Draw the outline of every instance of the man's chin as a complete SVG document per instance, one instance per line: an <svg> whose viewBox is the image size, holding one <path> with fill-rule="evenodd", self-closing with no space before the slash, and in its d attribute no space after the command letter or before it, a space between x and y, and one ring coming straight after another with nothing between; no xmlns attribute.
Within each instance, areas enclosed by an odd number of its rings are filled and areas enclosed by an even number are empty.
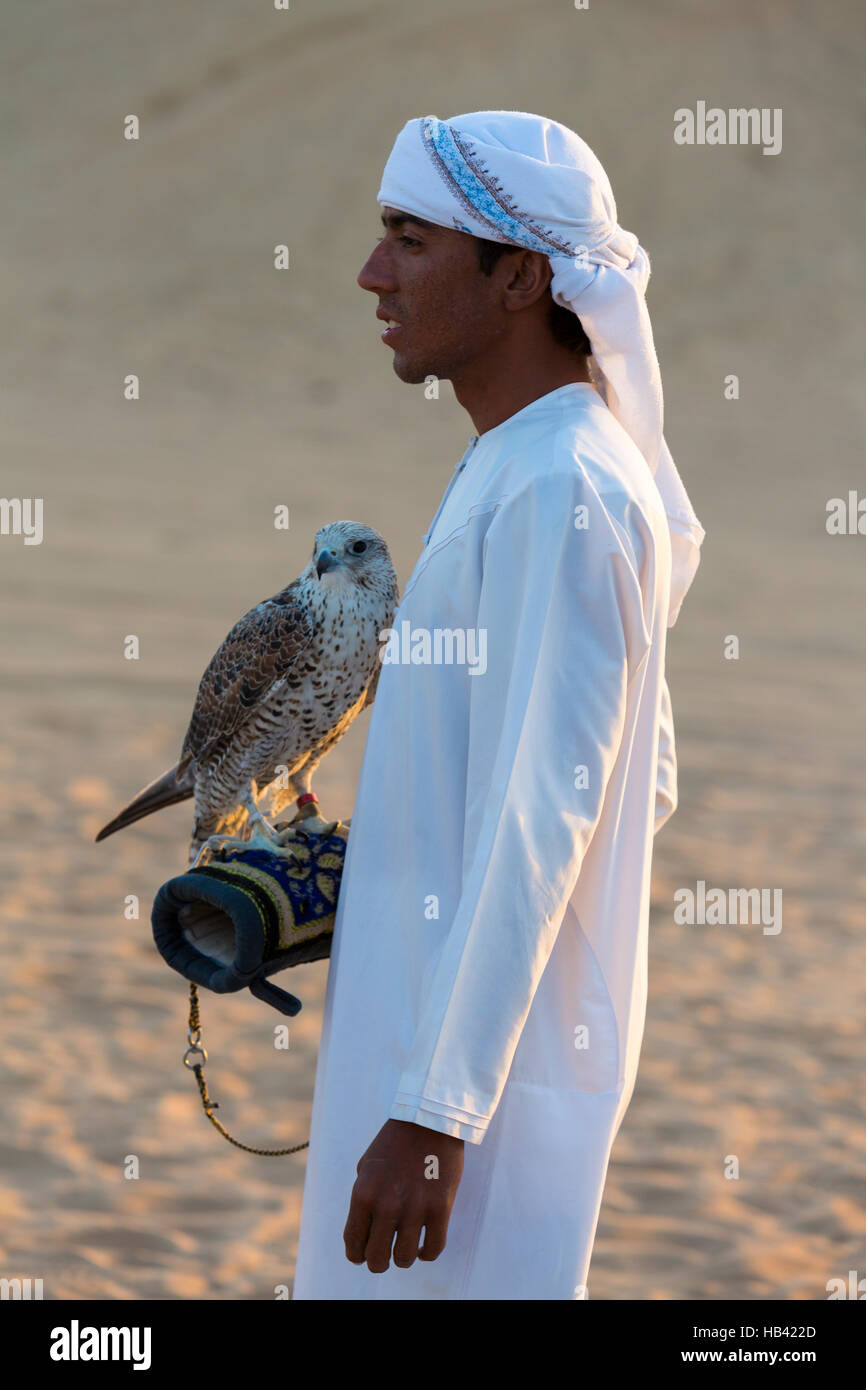
<svg viewBox="0 0 866 1390"><path fill-rule="evenodd" d="M407 384L424 384L430 375L435 375L428 366L421 366L395 351L392 365L395 373L401 381Z"/></svg>

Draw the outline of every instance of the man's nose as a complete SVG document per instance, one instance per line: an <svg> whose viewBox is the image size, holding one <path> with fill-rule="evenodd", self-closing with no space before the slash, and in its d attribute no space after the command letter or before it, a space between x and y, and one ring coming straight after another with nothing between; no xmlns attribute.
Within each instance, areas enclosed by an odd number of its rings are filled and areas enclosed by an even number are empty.
<svg viewBox="0 0 866 1390"><path fill-rule="evenodd" d="M394 293L397 287L390 253L387 249L387 243L383 241L376 245L358 275L357 282L362 289L375 293Z"/></svg>

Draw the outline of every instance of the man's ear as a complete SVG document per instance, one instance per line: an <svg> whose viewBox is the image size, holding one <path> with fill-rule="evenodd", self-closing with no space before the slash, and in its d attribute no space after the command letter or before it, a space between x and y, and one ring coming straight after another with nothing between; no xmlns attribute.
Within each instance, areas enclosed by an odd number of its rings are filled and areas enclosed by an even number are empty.
<svg viewBox="0 0 866 1390"><path fill-rule="evenodd" d="M548 257L542 253L521 249L518 255L505 258L499 263L507 267L503 296L504 307L511 312L529 308L545 295L552 279L552 271Z"/></svg>

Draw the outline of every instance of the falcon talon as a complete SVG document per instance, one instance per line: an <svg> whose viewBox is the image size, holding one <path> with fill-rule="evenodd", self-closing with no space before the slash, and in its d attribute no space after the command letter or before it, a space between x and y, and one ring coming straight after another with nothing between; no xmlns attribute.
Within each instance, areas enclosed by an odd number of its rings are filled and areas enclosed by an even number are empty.
<svg viewBox="0 0 866 1390"><path fill-rule="evenodd" d="M188 872L200 867L221 855L226 845L245 845L245 842L230 836L217 835L209 837L203 844L197 854L194 861L190 863Z"/></svg>

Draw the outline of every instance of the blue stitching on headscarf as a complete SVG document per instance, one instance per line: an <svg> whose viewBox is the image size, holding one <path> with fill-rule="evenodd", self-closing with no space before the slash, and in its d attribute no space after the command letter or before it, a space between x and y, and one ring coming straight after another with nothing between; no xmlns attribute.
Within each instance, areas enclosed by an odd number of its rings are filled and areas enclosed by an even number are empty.
<svg viewBox="0 0 866 1390"><path fill-rule="evenodd" d="M424 123L425 141L442 163L450 178L456 184L463 203L478 217L513 242L546 255L561 249L551 241L546 241L529 230L504 210L468 165L457 147L449 127L434 117L426 117Z"/></svg>
<svg viewBox="0 0 866 1390"><path fill-rule="evenodd" d="M420 123L420 131L423 144L437 172L451 193L468 213L480 221L485 222L492 231L497 231L496 224L487 219L474 205L461 186L458 180L453 176L434 143L430 123L430 117ZM455 216L452 220L455 228L471 235L477 235L470 228L463 226Z"/></svg>

